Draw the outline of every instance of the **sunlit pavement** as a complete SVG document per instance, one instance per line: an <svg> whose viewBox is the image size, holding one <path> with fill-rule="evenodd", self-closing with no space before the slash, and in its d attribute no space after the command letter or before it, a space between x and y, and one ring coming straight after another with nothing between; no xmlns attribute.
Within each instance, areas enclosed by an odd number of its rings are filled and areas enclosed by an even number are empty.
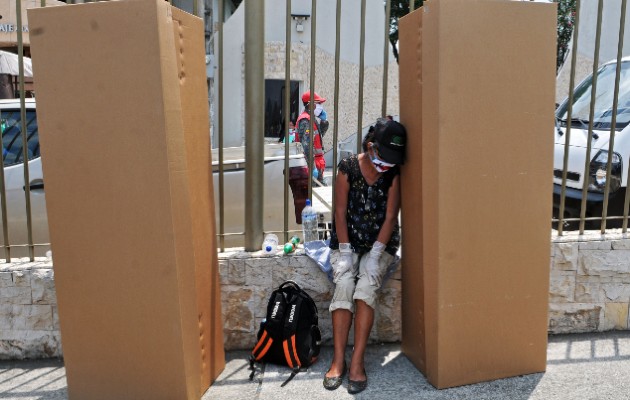
<svg viewBox="0 0 630 400"><path fill-rule="evenodd" d="M307 371L301 372L284 387L280 386L290 374L289 368L268 365L250 381L249 374L248 351L231 351L226 354L226 367L215 383L203 396L203 400L218 399L348 399L352 398L367 399L508 399L513 400L536 399L540 400L559 399L598 399L605 400L630 398L630 331L589 334L558 335L549 337L547 372L503 379L449 389L436 390L401 352L399 344L371 345L366 353L366 369L369 379L369 385L365 392L358 395L347 394L347 379L337 391L326 391L321 384L332 357L332 347L323 347L319 360ZM30 361L0 361L0 399L27 400L51 399L58 400L67 399L65 372L62 360L34 360ZM350 348L346 357L350 360Z"/></svg>

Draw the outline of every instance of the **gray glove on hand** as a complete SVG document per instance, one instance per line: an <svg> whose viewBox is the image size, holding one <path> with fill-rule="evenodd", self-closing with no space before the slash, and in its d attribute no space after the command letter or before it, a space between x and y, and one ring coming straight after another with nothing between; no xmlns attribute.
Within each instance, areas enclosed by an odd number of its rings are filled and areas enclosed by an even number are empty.
<svg viewBox="0 0 630 400"><path fill-rule="evenodd" d="M382 254L385 249L385 244L380 242L376 241L373 246L370 252L365 266L366 272L370 285L380 287L382 282L381 277L379 271L379 261Z"/></svg>
<svg viewBox="0 0 630 400"><path fill-rule="evenodd" d="M339 246L340 255L337 263L333 264L333 282L337 283L340 277L348 271L350 271L353 265L353 253L349 243L340 243Z"/></svg>

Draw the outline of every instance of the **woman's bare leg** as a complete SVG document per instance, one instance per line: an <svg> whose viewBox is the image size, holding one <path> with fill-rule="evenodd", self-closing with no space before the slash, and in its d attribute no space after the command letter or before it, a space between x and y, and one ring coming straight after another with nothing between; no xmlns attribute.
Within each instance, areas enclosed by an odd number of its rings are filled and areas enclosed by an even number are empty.
<svg viewBox="0 0 630 400"><path fill-rule="evenodd" d="M346 309L337 309L332 312L333 335L334 351L333 359L329 370L326 374L327 377L334 377L339 376L342 374L346 348L353 315L352 312Z"/></svg>
<svg viewBox="0 0 630 400"><path fill-rule="evenodd" d="M361 381L366 379L366 376L364 372L364 355L367 345L367 343L374 319L374 309L361 300L355 300L356 310L354 332L354 351L352 356L349 377L349 379L356 381Z"/></svg>

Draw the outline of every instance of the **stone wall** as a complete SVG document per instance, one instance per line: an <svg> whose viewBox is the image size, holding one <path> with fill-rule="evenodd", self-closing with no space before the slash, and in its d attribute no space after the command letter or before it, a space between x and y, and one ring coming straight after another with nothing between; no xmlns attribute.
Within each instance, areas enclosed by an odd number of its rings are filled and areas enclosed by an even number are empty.
<svg viewBox="0 0 630 400"><path fill-rule="evenodd" d="M619 233L603 235L592 233L586 236L578 237L574 235L556 239L552 247L552 256L550 281L549 333L568 333L616 330L627 330L629 325L630 279L630 240Z"/></svg>
<svg viewBox="0 0 630 400"><path fill-rule="evenodd" d="M20 261L0 264L0 359L44 358L53 357L60 357L62 353L54 283L54 275L51 262L42 259L36 262Z"/></svg>
<svg viewBox="0 0 630 400"><path fill-rule="evenodd" d="M293 280L311 295L317 306L323 345L332 345L332 333L331 318L328 307L332 298L334 286L316 264L306 257L301 249L295 254L288 256L270 257L252 257L251 253L235 251L220 254L220 276L222 287L222 300L226 349L252 349L256 342L256 333L260 323L265 316L269 294L287 280ZM379 304L375 312L375 322L370 338L370 342L391 342L400 341L401 323L401 292L400 271L396 271L385 284L379 295ZM349 342L353 341L352 331Z"/></svg>
<svg viewBox="0 0 630 400"><path fill-rule="evenodd" d="M548 332L552 334L620 330L629 329L630 277L630 240L619 233L603 236L596 234L555 238L552 242L551 249ZM286 280L294 280L312 296L318 307L324 345L332 344L332 328L328 306L332 296L333 285L314 263L299 250L296 254L289 256L263 257L256 253L233 251L220 254L219 261L226 349L250 349L255 343L255 336L260 322L264 317L269 293ZM62 355L52 262L40 259L35 262L18 261L11 263L0 263L0 359L12 359L58 357ZM369 339L373 342L395 342L401 340L401 291L400 270L386 282L380 296L373 330Z"/></svg>

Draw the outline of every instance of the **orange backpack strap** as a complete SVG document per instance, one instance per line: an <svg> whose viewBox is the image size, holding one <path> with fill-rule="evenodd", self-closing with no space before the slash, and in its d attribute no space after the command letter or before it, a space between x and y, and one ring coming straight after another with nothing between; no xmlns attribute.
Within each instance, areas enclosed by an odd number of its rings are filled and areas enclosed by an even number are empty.
<svg viewBox="0 0 630 400"><path fill-rule="evenodd" d="M262 335L258 342L252 351L252 357L255 361L259 361L267 353L273 342L273 340L266 330L264 330Z"/></svg>
<svg viewBox="0 0 630 400"><path fill-rule="evenodd" d="M284 353L287 363L290 368L297 368L301 367L301 363L297 354L295 343L295 335L292 335L290 338L283 341L283 345Z"/></svg>
<svg viewBox="0 0 630 400"><path fill-rule="evenodd" d="M280 386L283 387L291 381L300 371L301 363L297 355L295 344L295 335L292 335L291 338L283 341L283 347L286 360L290 368L292 368L292 372L288 378Z"/></svg>

